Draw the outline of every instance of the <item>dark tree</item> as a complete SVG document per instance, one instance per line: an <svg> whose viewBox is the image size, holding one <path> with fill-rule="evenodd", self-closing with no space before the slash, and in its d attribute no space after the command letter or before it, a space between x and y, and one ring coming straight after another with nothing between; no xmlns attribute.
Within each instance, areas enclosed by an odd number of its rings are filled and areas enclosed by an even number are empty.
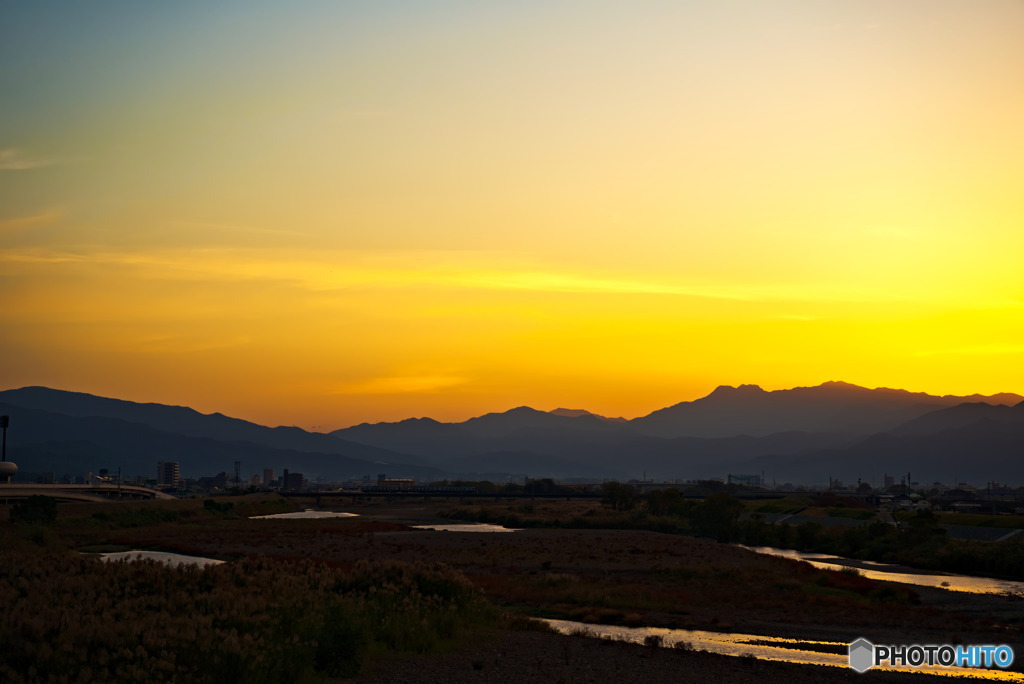
<svg viewBox="0 0 1024 684"><path fill-rule="evenodd" d="M734 535L738 518L744 507L743 503L737 499L724 492L719 492L707 497L702 504L695 508L692 519L698 535L711 537L721 541L729 541Z"/></svg>
<svg viewBox="0 0 1024 684"><path fill-rule="evenodd" d="M22 501L13 505L10 512L10 518L12 522L23 524L32 524L47 525L55 523L57 518L57 504L55 498L39 495L33 495Z"/></svg>
<svg viewBox="0 0 1024 684"><path fill-rule="evenodd" d="M649 492L646 497L648 510L652 515L669 515L685 517L689 515L693 508L692 503L685 500L680 492L674 488L668 488Z"/></svg>
<svg viewBox="0 0 1024 684"><path fill-rule="evenodd" d="M603 505L611 506L615 511L626 511L631 510L636 506L638 498L637 492L633 487L617 482L607 482L602 485L602 490L604 495L602 501Z"/></svg>

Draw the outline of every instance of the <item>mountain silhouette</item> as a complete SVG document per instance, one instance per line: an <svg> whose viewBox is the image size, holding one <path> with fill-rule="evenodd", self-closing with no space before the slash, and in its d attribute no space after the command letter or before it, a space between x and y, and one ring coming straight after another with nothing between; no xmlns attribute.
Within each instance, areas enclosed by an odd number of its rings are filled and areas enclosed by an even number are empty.
<svg viewBox="0 0 1024 684"><path fill-rule="evenodd" d="M756 473L776 467L789 478L802 467L818 473L820 463L876 434L921 420L946 420L929 418L932 411L954 410L952 405L983 398L994 403L1021 403L1021 398L1014 394L955 396L938 396L891 389L869 389L843 382L829 382L820 386L768 392L755 385L721 386L705 398L679 404L631 421L611 422L584 410L558 410L547 413L523 406L503 413L492 413L460 423L442 423L428 419L395 423L364 424L331 433L349 440L418 455L433 465L462 472L495 472L499 462L486 454L501 453L506 455L500 462L507 474L526 472L547 460L579 464L579 473L599 471L625 472L631 478L683 479L723 476L728 473ZM997 414L1012 407L980 404Z"/></svg>
<svg viewBox="0 0 1024 684"><path fill-rule="evenodd" d="M69 416L114 418L131 423L145 424L162 431L196 437L203 437L223 441L246 441L276 448L324 453L337 453L344 450L355 457L373 459L383 456L374 450L367 451L364 445L344 442L330 435L308 432L296 427L268 427L220 414L202 414L188 407L172 406L155 403L140 403L42 387L27 387L19 389L0 391L0 402Z"/></svg>
<svg viewBox="0 0 1024 684"><path fill-rule="evenodd" d="M925 434L909 434L901 430L873 435L845 448L807 451L801 454L766 455L752 459L745 464L749 470L770 472L778 480L825 482L829 477L851 482L861 478L879 485L884 474L899 476L909 471L913 480L926 484L937 482L952 484L963 482L978 484L992 481L1024 483L1024 421L1010 422L984 419Z"/></svg>
<svg viewBox="0 0 1024 684"><path fill-rule="evenodd" d="M114 470L120 467L125 475L152 475L159 460L178 460L185 477L211 476L219 472L233 472L233 461L242 461L246 472L260 472L265 468L303 472L307 477L331 479L370 476L383 472L397 476L437 477L442 471L422 464L416 457L293 428L270 428L215 414L207 416L186 408L153 404L141 404L43 388L0 392L0 413L12 416L8 437L8 456L25 472L50 472L75 475L104 468ZM32 407L51 402L61 412Z"/></svg>
<svg viewBox="0 0 1024 684"><path fill-rule="evenodd" d="M663 437L727 437L740 435L763 436L774 433L794 431L821 433L869 434L889 430L931 411L968 402L984 402L994 404L1017 404L1024 398L1013 394L959 396L938 396L886 388L870 389L843 382L826 382L819 386L767 391L755 385L721 386L705 397L658 410L646 416L629 421L629 426L640 433Z"/></svg>
<svg viewBox="0 0 1024 684"><path fill-rule="evenodd" d="M548 412L553 415L565 417L576 417L591 416L607 422L620 423L627 422L627 419L620 417L608 417L599 415L583 409L575 409L559 408Z"/></svg>
<svg viewBox="0 0 1024 684"><path fill-rule="evenodd" d="M617 429L615 426L589 412L585 415L567 417L523 406L500 413L491 413L470 419L461 424L465 430L480 438L502 438L523 429L545 428L604 431Z"/></svg>
<svg viewBox="0 0 1024 684"><path fill-rule="evenodd" d="M267 427L218 414L205 415L186 407L138 403L39 387L0 392L0 412L13 415L8 447L24 472L78 473L105 468L148 476L158 460L178 460L186 477L232 472L234 460L242 461L246 472L285 468L330 480L384 474L425 479L482 475L496 479L512 477L692 479L761 472L779 481L824 482L826 478L874 478L908 471L935 479L972 481L1024 477L1024 458L1024 401L1016 394L941 396L832 382L817 386L769 392L755 385L723 386L701 399L677 404L633 420L608 419L581 409L538 410L524 406L451 424L421 417L390 423L364 423L327 434L307 432L296 427Z"/></svg>
<svg viewBox="0 0 1024 684"><path fill-rule="evenodd" d="M982 402L971 402L931 412L907 422L891 431L894 435L919 435L930 434L956 428L966 427L981 422L1002 423L1024 425L1024 402L1012 406L987 404Z"/></svg>
<svg viewBox="0 0 1024 684"><path fill-rule="evenodd" d="M332 437L379 448L412 454L431 460L467 455L479 449L481 440L458 424L442 423L430 418L411 418L399 422L365 423L331 432Z"/></svg>

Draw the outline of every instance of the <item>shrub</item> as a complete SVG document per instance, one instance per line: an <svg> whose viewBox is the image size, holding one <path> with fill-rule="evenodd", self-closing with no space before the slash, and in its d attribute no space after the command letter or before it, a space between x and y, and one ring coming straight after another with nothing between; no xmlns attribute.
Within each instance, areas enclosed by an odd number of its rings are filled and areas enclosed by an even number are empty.
<svg viewBox="0 0 1024 684"><path fill-rule="evenodd" d="M663 646L663 637L659 635L655 634L650 634L645 636L643 642L645 646L657 648Z"/></svg>
<svg viewBox="0 0 1024 684"><path fill-rule="evenodd" d="M205 499L203 503L205 510L210 512L224 514L230 512L234 506L232 502L218 502L212 499Z"/></svg>

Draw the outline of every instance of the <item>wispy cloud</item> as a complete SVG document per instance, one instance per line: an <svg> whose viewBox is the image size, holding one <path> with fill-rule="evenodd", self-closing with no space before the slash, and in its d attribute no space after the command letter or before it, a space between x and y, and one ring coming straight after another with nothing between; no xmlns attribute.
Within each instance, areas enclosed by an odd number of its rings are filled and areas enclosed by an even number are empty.
<svg viewBox="0 0 1024 684"><path fill-rule="evenodd" d="M311 233L288 229L263 228L233 224L193 221L172 220L165 222L167 226L177 230L215 231L221 233L225 233L249 235L271 235L295 237L309 237Z"/></svg>
<svg viewBox="0 0 1024 684"><path fill-rule="evenodd" d="M60 219L62 216L61 212L50 210L35 215L19 217L7 219L0 219L0 234L4 234L11 233L48 225Z"/></svg>
<svg viewBox="0 0 1024 684"><path fill-rule="evenodd" d="M42 156L32 154L16 148L0 149L0 171L19 171L74 162L74 159Z"/></svg>
<svg viewBox="0 0 1024 684"><path fill-rule="evenodd" d="M538 268L535 264L467 255L421 253L373 253L350 251L311 253L305 251L252 249L248 250L215 248L145 252L99 252L91 253L36 249L0 251L0 262L30 264L78 262L92 266L143 268L146 280L276 283L294 288L323 293L361 288L393 289L410 288L450 288L468 290L498 290L546 293L609 295L653 295L747 302L804 302L863 303L877 300L881 295L841 286L808 288L804 283L743 283L711 282L691 283L667 278L623 276L616 277L556 268ZM886 291L883 298L889 302L899 299Z"/></svg>
<svg viewBox="0 0 1024 684"><path fill-rule="evenodd" d="M660 282L652 280L605 278L564 272L542 271L517 271L513 270L456 274L447 277L452 284L488 289L521 290L544 292L611 294L652 294L724 299L746 300L759 299L767 293L748 288L713 285L682 285Z"/></svg>
<svg viewBox="0 0 1024 684"><path fill-rule="evenodd" d="M343 394L398 394L421 393L436 393L466 383L468 379L460 376L438 375L417 375L413 376L401 376L379 377L344 385L336 389L336 393Z"/></svg>

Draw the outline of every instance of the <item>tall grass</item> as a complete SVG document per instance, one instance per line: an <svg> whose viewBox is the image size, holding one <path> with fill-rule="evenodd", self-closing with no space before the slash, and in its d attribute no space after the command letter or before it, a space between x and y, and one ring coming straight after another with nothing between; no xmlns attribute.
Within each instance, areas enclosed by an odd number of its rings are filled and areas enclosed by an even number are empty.
<svg viewBox="0 0 1024 684"><path fill-rule="evenodd" d="M0 556L0 602L6 608L0 615L0 682L115 682L132 681L249 682L314 681L357 673L366 661L390 651L427 652L448 646L475 628L496 622L494 612L462 575L441 564L360 561L349 572L311 562L285 563L258 558L203 569L192 567L174 568L152 562L104 563L94 558L70 554L36 554L17 551Z"/></svg>

